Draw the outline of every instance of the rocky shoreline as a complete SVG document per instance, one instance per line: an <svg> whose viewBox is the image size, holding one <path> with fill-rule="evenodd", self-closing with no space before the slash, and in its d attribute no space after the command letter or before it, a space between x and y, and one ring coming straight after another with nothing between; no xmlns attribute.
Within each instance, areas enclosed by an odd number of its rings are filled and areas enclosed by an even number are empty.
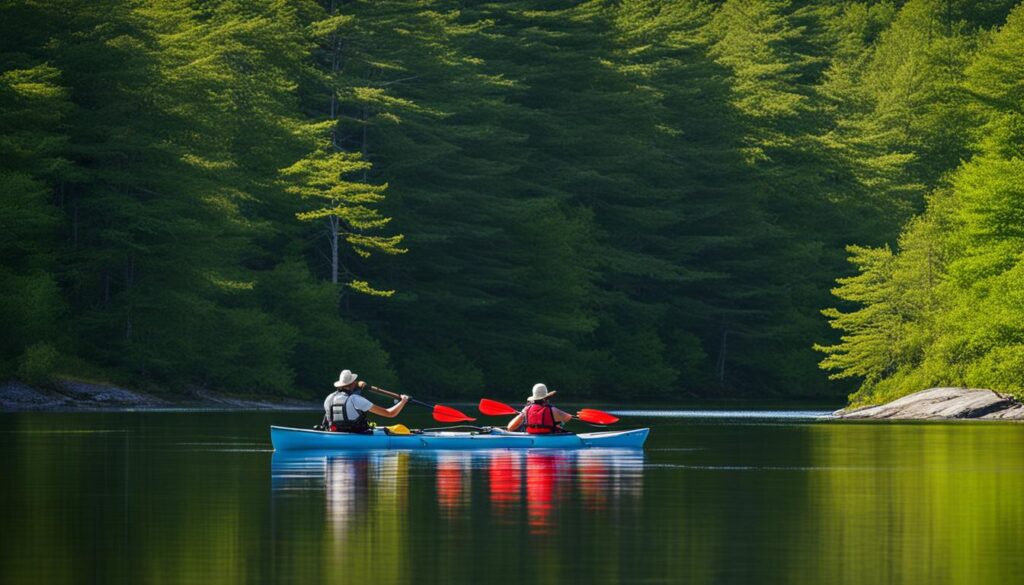
<svg viewBox="0 0 1024 585"><path fill-rule="evenodd" d="M940 387L924 390L881 405L842 409L834 412L831 417L841 419L884 420L946 420L969 419L994 420L1024 420L1024 405L1013 397L1002 395L991 390L984 389Z"/></svg>
<svg viewBox="0 0 1024 585"><path fill-rule="evenodd" d="M99 383L63 379L55 381L49 388L34 387L15 380L0 382L0 412L41 412L198 409L203 410L319 410L319 402L284 398L234 396L199 388L191 388L185 394L160 395ZM943 387L927 389L898 399L886 404L836 410L827 418L853 420L1024 420L1024 404L1014 398L985 389Z"/></svg>
<svg viewBox="0 0 1024 585"><path fill-rule="evenodd" d="M321 408L316 402L282 398L255 398L226 395L203 389L193 388L184 394L171 396L159 396L149 393L104 384L64 379L55 381L49 388L33 387L17 381L0 382L0 412L55 411L173 410L182 409L280 410L284 409L305 410Z"/></svg>

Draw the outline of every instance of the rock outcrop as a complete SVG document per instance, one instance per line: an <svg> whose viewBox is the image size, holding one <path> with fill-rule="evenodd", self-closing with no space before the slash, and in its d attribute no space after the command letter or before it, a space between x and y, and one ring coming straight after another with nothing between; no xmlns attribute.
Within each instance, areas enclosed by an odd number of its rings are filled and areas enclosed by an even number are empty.
<svg viewBox="0 0 1024 585"><path fill-rule="evenodd" d="M832 417L844 419L932 420L957 419L1015 420L1024 419L1024 404L1011 397L999 394L991 390L963 388L931 388L898 399L882 405L837 410Z"/></svg>
<svg viewBox="0 0 1024 585"><path fill-rule="evenodd" d="M319 403L283 398L270 398L227 395L199 388L190 388L185 392L173 395L161 396L111 385L64 379L53 380L47 388L29 386L17 381L0 382L0 412L37 411L88 411L121 410L212 409L248 410L272 410L291 409L304 410L319 409Z"/></svg>

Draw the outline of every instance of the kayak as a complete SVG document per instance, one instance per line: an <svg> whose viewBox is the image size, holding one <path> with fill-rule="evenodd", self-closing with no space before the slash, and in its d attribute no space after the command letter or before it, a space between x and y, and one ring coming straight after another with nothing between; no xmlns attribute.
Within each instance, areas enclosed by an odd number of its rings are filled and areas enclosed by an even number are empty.
<svg viewBox="0 0 1024 585"><path fill-rule="evenodd" d="M411 434L392 434L385 430L378 428L367 434L342 433L283 427L271 426L271 440L275 450L322 450L326 449L345 450L409 450L432 449L455 450L550 448L555 449L573 449L595 447L610 448L642 448L650 429L640 429L572 434L533 435L496 429L477 432L431 431L415 432Z"/></svg>
<svg viewBox="0 0 1024 585"><path fill-rule="evenodd" d="M476 432L432 431L421 431L408 434L393 434L380 427L367 434L356 434L271 426L271 440L275 451L308 450L457 450L546 448L550 449L611 448L642 448L649 432L647 428L640 429L572 434L533 435L496 429Z"/></svg>

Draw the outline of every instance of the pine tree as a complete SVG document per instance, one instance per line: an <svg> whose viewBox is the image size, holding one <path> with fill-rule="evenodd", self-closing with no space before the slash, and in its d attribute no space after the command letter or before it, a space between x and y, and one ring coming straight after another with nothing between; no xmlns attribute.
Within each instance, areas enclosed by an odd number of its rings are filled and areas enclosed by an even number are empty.
<svg viewBox="0 0 1024 585"><path fill-rule="evenodd" d="M66 157L68 138L62 129L71 109L59 71L44 61L41 51L46 40L36 30L26 30L17 23L38 18L39 6L25 4L0 6L0 125L0 246L0 319L5 333L0 344L0 373L9 375L20 358L24 367L28 347L50 348L39 355L52 353L55 345L66 347L69 340L61 332L59 321L67 310L58 290L56 253L60 237L61 215L59 209L60 193L54 188L71 173ZM38 366L57 366L52 363Z"/></svg>
<svg viewBox="0 0 1024 585"><path fill-rule="evenodd" d="M586 288L586 268L576 242L586 242L587 218L545 196L532 195L513 173L531 154L513 123L525 113L507 99L517 83L498 70L490 70L475 53L490 25L470 8L460 17L450 3L373 3L346 4L341 10L354 24L341 38L343 51L339 142L346 150L359 152L374 165L366 180L378 184L387 182L391 194L383 205L400 219L410 253L370 269L398 291L387 304L371 307L360 299L348 298L351 312L374 315L375 331L386 330L394 351L403 357L398 363L403 380L429 391L472 392L486 383L496 387L523 385L529 377L547 372L566 374L573 370L563 359L574 349L573 337L590 326L579 301ZM415 31L381 43L394 30ZM524 362L536 368L532 375L522 370Z"/></svg>
<svg viewBox="0 0 1024 585"><path fill-rule="evenodd" d="M220 34L228 24L219 21L212 4L205 15L179 3L137 7L110 2L78 4L66 12L67 28L77 32L60 38L51 57L64 73L78 112L71 126L71 153L79 172L64 185L72 222L66 270L77 338L91 341L80 348L83 357L125 369L135 376L163 380L185 380L282 390L288 388L290 375L280 356L289 336L262 315L248 308L231 306L248 286L235 265L247 233L240 206L249 193L229 183L220 171L235 166L232 149L239 146L230 115L217 115L258 103L255 95L239 91L239 78L247 73L245 57ZM253 359L262 368L244 368L238 357Z"/></svg>
<svg viewBox="0 0 1024 585"><path fill-rule="evenodd" d="M935 385L981 386L1021 395L1022 385L1020 288L1022 269L1017 259L1024 250L1020 186L1024 171L1020 163L1022 139L1017 102L1023 82L1019 47L1024 34L1024 11L1018 8L1008 18L1006 23L979 52L965 72L964 93L972 97L971 111L960 114L984 121L974 140L974 156L951 174L949 184L929 197L927 212L904 227L898 255L886 254L885 271L859 261L865 269L863 276L840 283L836 296L864 305L854 312L827 311L834 326L847 332L840 345L819 348L829 354L821 365L838 371L837 376L857 376L864 380L853 401L867 403L882 401Z"/></svg>
<svg viewBox="0 0 1024 585"><path fill-rule="evenodd" d="M308 157L282 170L284 176L295 181L285 190L303 198L324 200L326 206L297 213L297 218L304 221L327 220L329 245L331 252L331 282L337 285L339 274L339 240L343 238L359 256L366 258L373 252L392 254L405 253L405 249L399 247L403 235L387 236L369 235L364 232L384 227L391 220L370 206L383 200L384 186L347 181L345 176L369 169L369 164L360 160L359 155L336 151L328 144ZM361 292L379 296L391 296L394 291L382 291L371 288L365 281L351 280L348 286Z"/></svg>
<svg viewBox="0 0 1024 585"><path fill-rule="evenodd" d="M757 237L746 253L732 258L733 316L724 315L720 329L719 372L725 369L730 337L734 366L747 374L746 386L765 385L786 393L813 394L827 390L810 375L816 358L809 347L801 347L800 341L824 334L814 308L827 301L826 281L841 267L840 245L848 239L849 223L842 222L842 211L829 198L833 161L821 147L817 137L829 123L813 87L820 82L826 62L823 54L831 45L823 39L822 22L828 15L823 9L804 7L790 1L726 2L716 12L707 30L712 42L709 52L718 64L727 69L730 89L725 98L735 113L746 170L746 183L736 187L754 193L749 206L761 214L746 229Z"/></svg>

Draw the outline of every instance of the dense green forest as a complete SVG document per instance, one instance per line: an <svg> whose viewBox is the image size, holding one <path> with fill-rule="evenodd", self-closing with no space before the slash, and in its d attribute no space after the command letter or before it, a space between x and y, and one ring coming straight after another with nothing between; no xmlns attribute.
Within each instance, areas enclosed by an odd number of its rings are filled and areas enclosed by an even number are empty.
<svg viewBox="0 0 1024 585"><path fill-rule="evenodd" d="M957 158L928 192L926 210L905 224L894 246L868 247L850 246L851 262L857 267L857 275L841 279L835 295L858 306L852 311L827 310L833 326L844 333L841 344L820 348L829 355L822 365L842 377L855 377L864 381L852 400L859 403L879 402L930 386L949 385L991 388L1024 398L1024 8L1016 8L1001 28L973 38L963 33L955 45L941 49L942 58L954 63L944 92L951 111L943 112L938 105L933 116L954 132L946 139L956 146ZM951 59L959 45L964 55Z"/></svg>
<svg viewBox="0 0 1024 585"><path fill-rule="evenodd" d="M344 366L377 383L436 396L519 396L538 379L574 395L666 399L684 396L843 396L867 403L937 384L971 384L1024 394L1024 9L1009 1L807 2L780 0L457 1L441 0L0 0L0 376L39 382L55 374L174 389L195 385L230 391L306 395L323 392Z"/></svg>

